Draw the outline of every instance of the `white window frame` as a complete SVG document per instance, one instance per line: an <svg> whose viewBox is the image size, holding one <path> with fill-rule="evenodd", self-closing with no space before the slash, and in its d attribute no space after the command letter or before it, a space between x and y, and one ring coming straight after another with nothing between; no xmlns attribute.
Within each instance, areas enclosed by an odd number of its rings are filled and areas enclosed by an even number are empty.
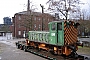
<svg viewBox="0 0 90 60"><path fill-rule="evenodd" d="M39 28L41 28L41 25L39 23Z"/></svg>
<svg viewBox="0 0 90 60"><path fill-rule="evenodd" d="M18 19L21 20L21 16L18 16Z"/></svg>
<svg viewBox="0 0 90 60"><path fill-rule="evenodd" d="M36 28L36 24L34 24L34 28Z"/></svg>
<svg viewBox="0 0 90 60"><path fill-rule="evenodd" d="M41 19L42 18L38 18L39 22Z"/></svg>
<svg viewBox="0 0 90 60"><path fill-rule="evenodd" d="M18 35L21 35L21 31L18 31Z"/></svg>

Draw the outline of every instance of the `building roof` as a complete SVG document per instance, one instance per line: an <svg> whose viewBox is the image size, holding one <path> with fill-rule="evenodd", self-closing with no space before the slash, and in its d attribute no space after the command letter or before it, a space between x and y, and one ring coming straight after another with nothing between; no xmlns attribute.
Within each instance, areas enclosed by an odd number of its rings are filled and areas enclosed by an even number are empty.
<svg viewBox="0 0 90 60"><path fill-rule="evenodd" d="M30 15L30 13L34 15L39 16L43 14L40 12L35 12L31 11L33 12L27 11L22 11L24 12L19 12L15 14L27 15ZM53 15L47 13L43 13L46 15L53 16Z"/></svg>

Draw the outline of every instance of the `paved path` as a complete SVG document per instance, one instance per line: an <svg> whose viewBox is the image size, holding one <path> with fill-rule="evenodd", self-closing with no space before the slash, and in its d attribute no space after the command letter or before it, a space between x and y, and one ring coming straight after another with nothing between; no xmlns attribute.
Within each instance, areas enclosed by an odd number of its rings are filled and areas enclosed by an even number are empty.
<svg viewBox="0 0 90 60"><path fill-rule="evenodd" d="M1 43L0 48L1 46L0 51L1 49L0 54L0 60L47 60L43 58L35 55L28 52L25 52L21 50L17 49L16 50L15 42L24 40L26 39L13 39L11 40L1 40L0 43L0 45ZM80 39L83 40L89 40L90 38L86 39ZM90 55L88 55L89 56L90 58ZM79 54L81 54L80 52Z"/></svg>
<svg viewBox="0 0 90 60"><path fill-rule="evenodd" d="M25 40L23 39L15 39L10 41L9 39L9 41L5 40L4 41L0 41L0 60L47 60L43 58L35 55L28 52L24 52L23 50L16 49L15 44L14 43L19 40Z"/></svg>

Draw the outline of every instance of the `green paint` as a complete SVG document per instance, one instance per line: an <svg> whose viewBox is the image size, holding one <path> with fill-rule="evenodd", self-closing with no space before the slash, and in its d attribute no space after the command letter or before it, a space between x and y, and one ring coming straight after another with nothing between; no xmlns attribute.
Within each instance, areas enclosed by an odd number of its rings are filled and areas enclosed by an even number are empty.
<svg viewBox="0 0 90 60"><path fill-rule="evenodd" d="M49 40L50 38L50 44L52 44L62 46L64 45L64 22L51 22L49 25L50 30L49 28L50 35ZM53 26L55 27L53 30ZM56 26L54 26L54 25L55 25Z"/></svg>
<svg viewBox="0 0 90 60"><path fill-rule="evenodd" d="M49 25L49 32L43 31L29 31L28 35L29 33L29 40L38 42L50 44L55 45L63 46L64 44L64 22L62 21L63 22L58 21L60 22L50 22Z"/></svg>

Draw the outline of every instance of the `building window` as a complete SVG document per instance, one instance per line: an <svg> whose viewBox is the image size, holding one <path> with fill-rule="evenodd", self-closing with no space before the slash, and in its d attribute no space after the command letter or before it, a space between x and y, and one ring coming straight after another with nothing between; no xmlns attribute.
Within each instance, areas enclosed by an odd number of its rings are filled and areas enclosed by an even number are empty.
<svg viewBox="0 0 90 60"><path fill-rule="evenodd" d="M45 19L42 20L45 21Z"/></svg>
<svg viewBox="0 0 90 60"><path fill-rule="evenodd" d="M21 35L21 31L18 31L18 35Z"/></svg>
<svg viewBox="0 0 90 60"><path fill-rule="evenodd" d="M41 27L40 23L39 25L39 29Z"/></svg>
<svg viewBox="0 0 90 60"><path fill-rule="evenodd" d="M36 21L36 17L34 17L35 22Z"/></svg>
<svg viewBox="0 0 90 60"><path fill-rule="evenodd" d="M49 19L48 17L48 21L49 23Z"/></svg>
<svg viewBox="0 0 90 60"><path fill-rule="evenodd" d="M34 28L36 28L36 24L34 24Z"/></svg>
<svg viewBox="0 0 90 60"><path fill-rule="evenodd" d="M22 17L18 16L18 19L21 20L21 18Z"/></svg>
<svg viewBox="0 0 90 60"><path fill-rule="evenodd" d="M41 27L41 26L39 23L38 28L39 31Z"/></svg>
<svg viewBox="0 0 90 60"><path fill-rule="evenodd" d="M42 19L38 18L39 21Z"/></svg>
<svg viewBox="0 0 90 60"><path fill-rule="evenodd" d="M23 31L24 35L26 32L27 31Z"/></svg>
<svg viewBox="0 0 90 60"><path fill-rule="evenodd" d="M23 37L25 37L26 31L23 31Z"/></svg>
<svg viewBox="0 0 90 60"><path fill-rule="evenodd" d="M18 27L20 28L21 27L19 23Z"/></svg>

